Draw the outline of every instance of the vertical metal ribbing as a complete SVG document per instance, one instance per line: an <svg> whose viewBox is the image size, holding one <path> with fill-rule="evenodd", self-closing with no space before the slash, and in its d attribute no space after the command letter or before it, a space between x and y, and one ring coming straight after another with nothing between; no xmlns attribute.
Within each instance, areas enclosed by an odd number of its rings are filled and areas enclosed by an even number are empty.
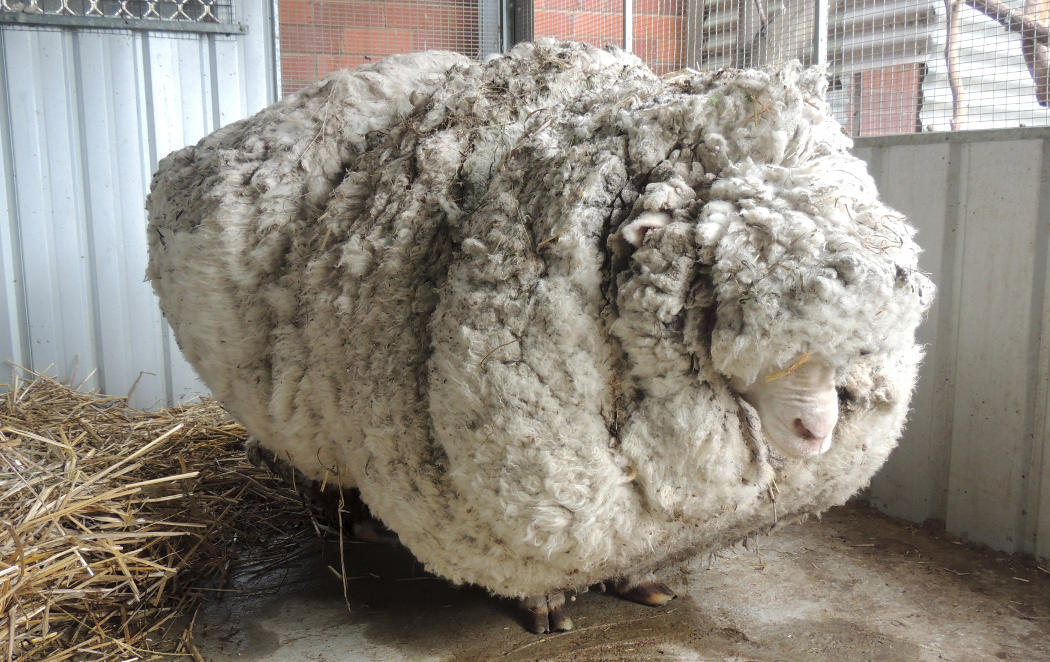
<svg viewBox="0 0 1050 662"><path fill-rule="evenodd" d="M0 286L6 289L7 316L9 320L12 356L0 358L28 367L32 366L32 346L29 340L29 328L26 299L25 274L22 251L21 225L22 221L14 165L12 116L9 106L8 59L3 59L0 63L0 117L0 159L4 160L0 171L6 182L0 188L7 197L8 218L1 221L7 225L0 229L0 250L6 250L0 262L1 266L5 260L9 262L0 277L6 279ZM5 40L5 31L0 27L0 53L6 57L8 50ZM4 377L8 376L6 368L0 372Z"/></svg>
<svg viewBox="0 0 1050 662"><path fill-rule="evenodd" d="M90 341L93 352L89 359L94 362L86 366L89 372L93 367L96 372L97 387L104 391L107 387L107 374L101 316L100 290L98 276L98 260L92 197L94 187L88 152L87 135L92 129L87 125L84 93L83 89L86 83L80 50L80 33L71 30L66 50L67 68L71 75L67 74L72 89L73 103L76 110L76 120L71 126L75 168L79 168L78 183L83 189L80 196L81 231L83 235L83 247L88 262L83 275L89 299L87 309L90 315L90 326L93 337Z"/></svg>
<svg viewBox="0 0 1050 662"><path fill-rule="evenodd" d="M141 42L143 69L143 100L145 109L146 127L149 167L150 172L155 172L159 161L157 130L157 112L153 90L153 71L151 53L151 42L149 33L144 33ZM170 333L166 323L162 323L159 333L163 360L163 376L164 402L169 406L175 404L174 384L172 372L173 353L171 343Z"/></svg>
<svg viewBox="0 0 1050 662"><path fill-rule="evenodd" d="M1033 271L1036 279L1031 302L1032 316L1029 344L1031 360L1028 387L1030 401L1025 404L1030 419L1026 436L1027 447L1025 453L1029 461L1024 508L1018 515L1018 528L1022 533L1023 551L1034 554L1039 558L1050 559L1050 389L1048 377L1050 370L1050 270L1048 266L1050 247L1050 139L1044 139L1042 147L1042 159L1039 181L1039 204L1036 220L1035 261Z"/></svg>

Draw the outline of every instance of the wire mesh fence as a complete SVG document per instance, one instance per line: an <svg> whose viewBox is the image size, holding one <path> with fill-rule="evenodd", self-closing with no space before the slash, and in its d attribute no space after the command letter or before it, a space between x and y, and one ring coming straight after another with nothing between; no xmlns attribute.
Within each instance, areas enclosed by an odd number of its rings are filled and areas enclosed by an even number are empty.
<svg viewBox="0 0 1050 662"><path fill-rule="evenodd" d="M279 6L282 89L285 94L293 92L334 70L352 67L392 54L424 50L451 50L473 57L482 56L479 20L483 18L478 0L399 0L395 1L281 0Z"/></svg>
<svg viewBox="0 0 1050 662"><path fill-rule="evenodd" d="M632 6L632 42L630 50L642 58L658 75L681 69L685 64L688 3L684 0L636 0Z"/></svg>
<svg viewBox="0 0 1050 662"><path fill-rule="evenodd" d="M526 37L555 37L623 48L640 56L658 75L688 66L703 70L759 66L797 58L806 64L827 64L830 104L847 133L856 136L962 129L1049 125L1048 96L1050 84L1050 0L538 0L515 3L517 13L526 7ZM284 90L287 94L334 69L356 65L391 53L425 49L449 49L474 57L501 50L513 39L506 23L514 18L507 2L495 0L279 0Z"/></svg>
<svg viewBox="0 0 1050 662"><path fill-rule="evenodd" d="M689 3L684 0L636 0L627 4L621 0L534 0L533 4L534 38L551 37L582 41L598 46L614 45L638 54L658 75L683 68L685 61L686 10ZM625 20L628 9L631 20Z"/></svg>
<svg viewBox="0 0 1050 662"><path fill-rule="evenodd" d="M199 22L229 22L232 15L232 0L0 0L0 11L15 13L73 17L130 19Z"/></svg>
<svg viewBox="0 0 1050 662"><path fill-rule="evenodd" d="M599 46L614 45L624 48L624 3L620 0L583 0L579 1L553 0L533 0L533 38L553 37L569 38Z"/></svg>

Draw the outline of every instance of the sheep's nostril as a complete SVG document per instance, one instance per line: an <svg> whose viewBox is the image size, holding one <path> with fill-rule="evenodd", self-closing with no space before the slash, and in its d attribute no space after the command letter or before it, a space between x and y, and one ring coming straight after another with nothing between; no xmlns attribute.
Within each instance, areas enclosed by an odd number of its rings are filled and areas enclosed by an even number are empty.
<svg viewBox="0 0 1050 662"><path fill-rule="evenodd" d="M796 418L793 423L796 434L804 440L812 440L816 438L816 435L807 428L800 418Z"/></svg>

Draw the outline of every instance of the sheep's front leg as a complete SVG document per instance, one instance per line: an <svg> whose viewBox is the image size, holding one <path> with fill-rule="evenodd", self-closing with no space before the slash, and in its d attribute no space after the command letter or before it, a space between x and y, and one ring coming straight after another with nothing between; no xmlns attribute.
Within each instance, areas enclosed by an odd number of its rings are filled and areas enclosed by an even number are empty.
<svg viewBox="0 0 1050 662"><path fill-rule="evenodd" d="M645 605L657 607L665 605L677 595L665 584L656 580L652 575L644 575L639 577L631 576L623 578L613 582L611 592L625 599Z"/></svg>
<svg viewBox="0 0 1050 662"><path fill-rule="evenodd" d="M547 595L537 596L524 599L519 602L520 607L525 614L526 625L533 633L542 633L560 631L567 631L573 629L573 622L565 612L565 596L563 592L558 592Z"/></svg>

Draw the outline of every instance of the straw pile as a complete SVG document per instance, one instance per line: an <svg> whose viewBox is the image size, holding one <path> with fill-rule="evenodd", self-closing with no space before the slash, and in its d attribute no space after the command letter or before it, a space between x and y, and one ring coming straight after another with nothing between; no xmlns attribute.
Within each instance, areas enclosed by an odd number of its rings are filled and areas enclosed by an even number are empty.
<svg viewBox="0 0 1050 662"><path fill-rule="evenodd" d="M267 472L249 465L243 452L244 431L213 401L156 412L143 412L128 407L126 399L79 392L50 379L36 376L34 380L18 382L0 398L0 660L117 660L172 659L172 654L200 659L191 639L196 610L207 593L221 588L238 551L251 547L254 561L266 561L256 555L278 555L298 545L298 538L311 536L300 499Z"/></svg>

